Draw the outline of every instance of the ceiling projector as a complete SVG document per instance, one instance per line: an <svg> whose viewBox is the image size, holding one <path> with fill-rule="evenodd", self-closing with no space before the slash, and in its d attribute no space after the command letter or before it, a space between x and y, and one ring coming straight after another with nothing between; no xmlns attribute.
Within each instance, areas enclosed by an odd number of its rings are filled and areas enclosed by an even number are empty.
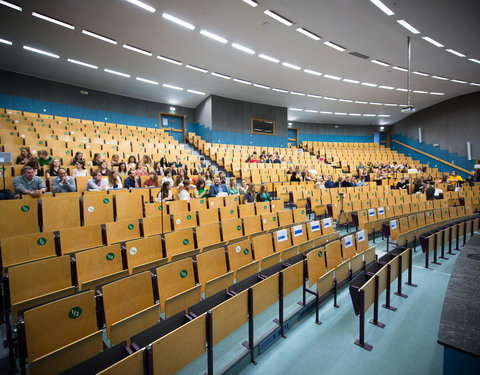
<svg viewBox="0 0 480 375"><path fill-rule="evenodd" d="M403 107L401 110L402 113L412 113L416 111L415 107L410 105L410 106Z"/></svg>

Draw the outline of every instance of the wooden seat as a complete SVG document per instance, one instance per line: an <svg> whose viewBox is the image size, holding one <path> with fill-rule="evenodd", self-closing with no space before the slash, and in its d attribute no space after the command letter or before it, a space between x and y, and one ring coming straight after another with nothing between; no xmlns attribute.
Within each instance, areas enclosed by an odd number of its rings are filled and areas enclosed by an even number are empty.
<svg viewBox="0 0 480 375"><path fill-rule="evenodd" d="M268 233L253 237L251 242L253 249L255 260L259 261L262 269L264 268L262 264L262 260L268 256L274 254L274 248L272 236L269 232Z"/></svg>
<svg viewBox="0 0 480 375"><path fill-rule="evenodd" d="M214 323L213 326L213 345L215 345L242 326L247 322L248 312L248 295L246 290L240 293L239 293L220 304L212 308L212 318Z"/></svg>
<svg viewBox="0 0 480 375"><path fill-rule="evenodd" d="M229 260L230 270L234 272L234 277L237 278L237 283L239 279L245 278L253 274L258 272L259 262L253 262L250 240L244 240L227 246L228 258ZM238 272L243 274L244 277L239 276L237 272L239 270L243 270ZM256 265L256 271L255 268L255 263Z"/></svg>
<svg viewBox="0 0 480 375"><path fill-rule="evenodd" d="M227 206L225 207L221 207L220 210L220 221L224 221L232 219L236 219L239 217L238 214L238 210L237 206Z"/></svg>
<svg viewBox="0 0 480 375"><path fill-rule="evenodd" d="M275 213L269 213L263 214L261 215L263 231L267 231L273 229L278 228L278 219L276 211Z"/></svg>
<svg viewBox="0 0 480 375"><path fill-rule="evenodd" d="M126 242L125 244L128 268L130 274L145 271L145 270L160 266L167 263L168 259L163 257L162 240L161 236L152 236L154 237L143 238Z"/></svg>
<svg viewBox="0 0 480 375"><path fill-rule="evenodd" d="M295 223L302 223L306 221L307 221L306 211L305 208L298 208L293 210L294 222Z"/></svg>
<svg viewBox="0 0 480 375"><path fill-rule="evenodd" d="M331 218L326 218L321 220L322 232L323 236L324 235L330 234L334 232L333 223L333 219Z"/></svg>
<svg viewBox="0 0 480 375"><path fill-rule="evenodd" d="M189 208L188 201L186 200L178 200L174 201L171 201L167 202L168 210L169 213L172 214L189 211Z"/></svg>
<svg viewBox="0 0 480 375"><path fill-rule="evenodd" d="M205 292L205 296L208 297L224 289L233 284L233 272L228 272L227 267L227 262L225 249L222 247L197 255L196 257L198 274L198 280L201 285L202 292Z"/></svg>
<svg viewBox="0 0 480 375"><path fill-rule="evenodd" d="M105 246L89 250L79 252L75 254L79 290L86 289L95 289L96 286L124 277L128 275L128 270L123 270L122 256L120 244Z"/></svg>
<svg viewBox="0 0 480 375"><path fill-rule="evenodd" d="M25 234L38 232L38 216L37 201L36 199L28 200L20 199L22 200L4 200L0 202L0 208L2 213L0 216L0 238L10 237Z"/></svg>
<svg viewBox="0 0 480 375"><path fill-rule="evenodd" d="M219 213L218 208L213 208L209 209L205 209L198 211L198 222L200 226L211 224L220 222L219 221Z"/></svg>
<svg viewBox="0 0 480 375"><path fill-rule="evenodd" d="M168 316L172 316L179 312L200 301L201 295L201 285L196 286L192 258L186 258L165 265L156 269L157 280L161 310Z"/></svg>
<svg viewBox="0 0 480 375"><path fill-rule="evenodd" d="M338 266L342 263L342 256L341 252L340 241L334 241L329 243L325 246L326 262L328 270L332 270Z"/></svg>
<svg viewBox="0 0 480 375"><path fill-rule="evenodd" d="M12 317L13 321L17 321L19 311L23 309L74 293L75 288L72 284L69 256L60 256L14 266L8 269L8 278Z"/></svg>
<svg viewBox="0 0 480 375"><path fill-rule="evenodd" d="M243 204L238 207L239 211L239 217L245 219L246 217L255 216L255 208L254 204L245 203L247 204Z"/></svg>
<svg viewBox="0 0 480 375"><path fill-rule="evenodd" d="M320 221L316 220L312 220L314 221L310 221L307 225L307 234L309 239L312 240L318 238L322 236L321 224Z"/></svg>
<svg viewBox="0 0 480 375"><path fill-rule="evenodd" d="M361 253L368 249L369 248L368 239L368 233L364 230L358 230L355 235L356 247L357 253Z"/></svg>
<svg viewBox="0 0 480 375"><path fill-rule="evenodd" d="M43 225L43 231L53 231L65 228L76 227L80 226L80 209L78 197L61 196L54 199L42 199Z"/></svg>
<svg viewBox="0 0 480 375"><path fill-rule="evenodd" d="M85 250L91 248L98 247L103 245L102 232L101 225L94 225L79 227L66 228L59 231L60 239L60 248L62 254L69 254L81 250Z"/></svg>
<svg viewBox="0 0 480 375"><path fill-rule="evenodd" d="M165 254L168 259L171 260L172 256L190 251L191 250L195 249L195 246L193 234L193 229L186 229L184 230L167 233L164 235L165 247Z"/></svg>
<svg viewBox="0 0 480 375"><path fill-rule="evenodd" d="M167 213L167 210L165 206L165 203L161 202L154 202L152 203L145 203L144 208L145 206L145 217L156 216L161 215L163 211Z"/></svg>
<svg viewBox="0 0 480 375"><path fill-rule="evenodd" d="M145 217L143 221L144 236L146 237L160 234L167 233L172 231L171 220L170 215L159 215L155 216Z"/></svg>
<svg viewBox="0 0 480 375"><path fill-rule="evenodd" d="M242 220L238 218L237 219L233 219L221 222L221 228L223 241L227 242L234 239L242 237L244 235L243 232Z"/></svg>
<svg viewBox="0 0 480 375"><path fill-rule="evenodd" d="M132 219L130 220L124 220L106 224L107 243L110 244L116 243L133 239L140 237L140 230L139 221L136 219Z"/></svg>
<svg viewBox="0 0 480 375"><path fill-rule="evenodd" d="M115 196L116 204L116 221L138 219L143 217L143 196L130 193L126 193L118 194L118 192Z"/></svg>
<svg viewBox="0 0 480 375"><path fill-rule="evenodd" d="M130 276L103 286L102 289L107 334L113 344L129 340L131 336L157 323L160 317L159 310L159 305L155 305L152 282L151 273L148 271Z"/></svg>
<svg viewBox="0 0 480 375"><path fill-rule="evenodd" d="M0 240L1 246L1 256L3 268L31 261L52 257L56 255L54 237L54 232L44 232L4 238Z"/></svg>
<svg viewBox="0 0 480 375"><path fill-rule="evenodd" d="M291 237L293 246L294 245L299 245L307 241L307 234L306 225L304 224L298 224L300 225L295 225L290 228L291 232Z"/></svg>
<svg viewBox="0 0 480 375"><path fill-rule="evenodd" d="M348 260L352 258L357 254L356 251L356 242L353 235L347 235L342 238L342 252L343 258L344 260Z"/></svg>
<svg viewBox="0 0 480 375"><path fill-rule="evenodd" d="M267 213L271 213L270 202L266 201L268 202L255 202L256 213L257 215L261 215Z"/></svg>
<svg viewBox="0 0 480 375"><path fill-rule="evenodd" d="M87 226L97 224L103 224L115 221L114 220L113 209L114 206L113 201L113 196L105 193L105 194L94 195L90 194L83 197L83 211L84 225Z"/></svg>
<svg viewBox="0 0 480 375"><path fill-rule="evenodd" d="M246 235L250 235L256 233L262 232L261 220L261 216L257 216L253 215L255 216L243 217L243 222L244 234Z"/></svg>
<svg viewBox="0 0 480 375"><path fill-rule="evenodd" d="M278 215L279 226L285 227L287 225L293 224L293 221L292 210L284 210L282 211L276 211Z"/></svg>
<svg viewBox="0 0 480 375"><path fill-rule="evenodd" d="M238 206L240 203L239 195L231 195L224 197L225 207Z"/></svg>
<svg viewBox="0 0 480 375"><path fill-rule="evenodd" d="M25 311L24 316L26 345L31 374L58 373L89 358L103 349L102 331L97 329L96 305L93 291L88 291L77 294Z"/></svg>
<svg viewBox="0 0 480 375"><path fill-rule="evenodd" d="M197 218L194 212L186 211L181 211L183 212L178 212L173 214L172 217L174 225L174 229L177 230L196 227L197 225Z"/></svg>
<svg viewBox="0 0 480 375"><path fill-rule="evenodd" d="M196 199L190 199L189 201L190 211L199 211L207 209L207 199L205 198L200 198Z"/></svg>
<svg viewBox="0 0 480 375"><path fill-rule="evenodd" d="M270 202L271 210L273 212L278 212L283 211L285 210L284 206L284 202L281 200L274 200Z"/></svg>
<svg viewBox="0 0 480 375"><path fill-rule="evenodd" d="M220 232L220 228L218 223L200 226L195 229L197 244L197 248L201 249L201 250L209 246L219 244L222 242Z"/></svg>
<svg viewBox="0 0 480 375"><path fill-rule="evenodd" d="M224 201L223 197L210 197L207 199L208 203L208 208L210 209L215 208L215 209L219 208L224 207Z"/></svg>

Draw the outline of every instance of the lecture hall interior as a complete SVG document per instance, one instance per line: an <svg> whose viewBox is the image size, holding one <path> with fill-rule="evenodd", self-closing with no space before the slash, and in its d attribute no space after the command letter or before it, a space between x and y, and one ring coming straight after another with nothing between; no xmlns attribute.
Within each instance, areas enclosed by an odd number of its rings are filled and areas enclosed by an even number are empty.
<svg viewBox="0 0 480 375"><path fill-rule="evenodd" d="M452 375L478 373L480 366L480 47L480 2L471 0L201 0L0 0L0 333L0 373L23 374L344 374Z"/></svg>

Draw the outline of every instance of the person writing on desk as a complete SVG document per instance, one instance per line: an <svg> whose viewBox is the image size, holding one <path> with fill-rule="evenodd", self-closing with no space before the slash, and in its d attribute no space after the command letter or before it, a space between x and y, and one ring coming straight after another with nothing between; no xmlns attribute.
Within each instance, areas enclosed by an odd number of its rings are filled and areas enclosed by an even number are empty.
<svg viewBox="0 0 480 375"><path fill-rule="evenodd" d="M209 191L209 196L211 197L215 197L220 193L228 193L226 185L221 183L221 181L220 177L216 176L214 181L215 181L213 185L210 186Z"/></svg>
<svg viewBox="0 0 480 375"><path fill-rule="evenodd" d="M22 176L15 177L13 180L13 184L15 189L15 192L19 194L29 195L36 198L40 197L40 196L47 191L45 183L41 177L35 176L35 171L31 166L26 166L21 169Z"/></svg>

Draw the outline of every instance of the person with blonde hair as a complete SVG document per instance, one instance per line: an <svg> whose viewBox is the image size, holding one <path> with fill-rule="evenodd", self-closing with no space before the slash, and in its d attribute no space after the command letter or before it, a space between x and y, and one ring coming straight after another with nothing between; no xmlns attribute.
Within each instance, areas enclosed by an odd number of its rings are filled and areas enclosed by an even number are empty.
<svg viewBox="0 0 480 375"><path fill-rule="evenodd" d="M107 190L118 189L122 189L123 187L122 183L117 171L115 170L111 170L108 172L108 176L104 180L107 186Z"/></svg>
<svg viewBox="0 0 480 375"><path fill-rule="evenodd" d="M238 195L239 193L236 182L236 178L237 177L233 176L229 179L229 183L227 187L227 191L229 195Z"/></svg>
<svg viewBox="0 0 480 375"><path fill-rule="evenodd" d="M256 188L255 184L251 183L248 186L247 191L244 196L244 199L245 203L254 203L255 201L255 192Z"/></svg>

